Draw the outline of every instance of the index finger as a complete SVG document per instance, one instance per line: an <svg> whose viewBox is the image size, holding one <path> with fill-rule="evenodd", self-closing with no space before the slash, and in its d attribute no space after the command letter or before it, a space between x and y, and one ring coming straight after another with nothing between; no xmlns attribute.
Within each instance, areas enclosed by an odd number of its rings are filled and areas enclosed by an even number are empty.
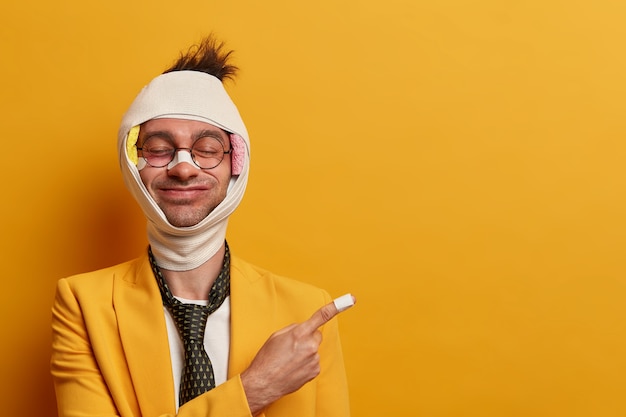
<svg viewBox="0 0 626 417"><path fill-rule="evenodd" d="M343 311L354 305L356 301L355 297L350 294L346 294L340 297L318 309L309 319L301 324L302 327L311 332L315 331L321 326L329 321L338 314Z"/></svg>

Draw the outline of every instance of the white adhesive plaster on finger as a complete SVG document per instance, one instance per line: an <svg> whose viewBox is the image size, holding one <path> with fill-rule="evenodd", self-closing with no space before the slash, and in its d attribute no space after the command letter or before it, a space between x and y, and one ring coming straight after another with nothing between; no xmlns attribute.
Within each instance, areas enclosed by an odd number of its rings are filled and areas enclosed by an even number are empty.
<svg viewBox="0 0 626 417"><path fill-rule="evenodd" d="M354 301L352 295L349 293L335 299L333 302L338 311L340 312L354 305Z"/></svg>

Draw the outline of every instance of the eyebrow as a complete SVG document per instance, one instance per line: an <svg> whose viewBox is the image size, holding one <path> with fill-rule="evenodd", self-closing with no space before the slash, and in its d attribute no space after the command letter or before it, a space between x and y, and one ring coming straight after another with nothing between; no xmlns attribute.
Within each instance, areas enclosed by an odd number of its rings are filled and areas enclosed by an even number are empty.
<svg viewBox="0 0 626 417"><path fill-rule="evenodd" d="M204 129L194 133L191 136L191 138L194 142L201 138L206 137L212 137L217 139L225 145L225 139L224 135L228 135L226 132L219 128L214 129ZM162 137L174 143L174 137L170 131L164 130L147 131L140 139L141 143L153 137Z"/></svg>
<svg viewBox="0 0 626 417"><path fill-rule="evenodd" d="M215 129L206 129L196 133L192 136L193 140L195 141L201 138L206 137L213 137L224 143L224 135L228 135L221 129L217 128Z"/></svg>
<svg viewBox="0 0 626 417"><path fill-rule="evenodd" d="M157 131L152 131L148 132L141 136L140 137L141 142L144 142L149 139L156 136L157 137L163 137L171 141L173 141L173 137L172 136L168 131L163 131L159 130Z"/></svg>

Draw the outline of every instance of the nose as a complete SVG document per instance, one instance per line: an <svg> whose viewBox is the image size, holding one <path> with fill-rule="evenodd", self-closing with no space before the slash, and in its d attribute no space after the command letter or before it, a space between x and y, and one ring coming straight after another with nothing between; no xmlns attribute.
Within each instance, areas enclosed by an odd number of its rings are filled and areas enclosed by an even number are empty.
<svg viewBox="0 0 626 417"><path fill-rule="evenodd" d="M170 170L179 164L185 162L192 165L193 167L197 167L193 161L191 154L189 150L184 148L182 149L177 149L171 162L167 165L167 169Z"/></svg>
<svg viewBox="0 0 626 417"><path fill-rule="evenodd" d="M194 163L189 150L187 149L178 149L174 156L173 160L167 165L168 175L177 177L181 178L185 178L192 177L197 175L199 171L199 167Z"/></svg>

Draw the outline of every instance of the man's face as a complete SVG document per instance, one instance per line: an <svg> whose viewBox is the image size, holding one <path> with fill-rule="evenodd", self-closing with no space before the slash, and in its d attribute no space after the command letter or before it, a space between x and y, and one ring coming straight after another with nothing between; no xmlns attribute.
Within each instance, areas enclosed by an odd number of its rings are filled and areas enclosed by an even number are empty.
<svg viewBox="0 0 626 417"><path fill-rule="evenodd" d="M215 207L225 198L231 175L231 158L227 153L217 167L210 169L201 169L191 162L182 162L168 169L168 166L157 168L148 165L140 171L142 181L153 198L172 225L179 227L193 226L201 221L212 212ZM191 148L196 140L205 137L213 137L221 141L226 151L230 150L231 146L228 133L219 128L204 122L188 120L163 118L150 120L142 124L138 140L138 148L142 146L147 139L154 137L168 141L176 148Z"/></svg>

